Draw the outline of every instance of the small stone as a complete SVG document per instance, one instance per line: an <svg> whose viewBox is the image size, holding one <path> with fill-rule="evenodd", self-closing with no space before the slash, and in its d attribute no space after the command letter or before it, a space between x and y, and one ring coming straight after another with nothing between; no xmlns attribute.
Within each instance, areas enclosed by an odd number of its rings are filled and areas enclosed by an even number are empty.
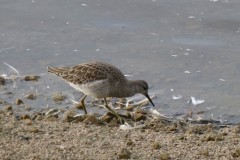
<svg viewBox="0 0 240 160"><path fill-rule="evenodd" d="M159 149L160 148L160 144L158 142L154 142L152 145L152 148L155 149Z"/></svg>
<svg viewBox="0 0 240 160"><path fill-rule="evenodd" d="M88 116L83 122L87 124L93 124L98 125L99 123L99 122L94 115L88 115Z"/></svg>
<svg viewBox="0 0 240 160"><path fill-rule="evenodd" d="M24 119L24 121L23 122L27 125L32 125L32 120L28 119Z"/></svg>
<svg viewBox="0 0 240 160"><path fill-rule="evenodd" d="M180 140L187 140L186 136L182 135L181 135L177 138Z"/></svg>
<svg viewBox="0 0 240 160"><path fill-rule="evenodd" d="M204 150L200 150L199 154L204 156L205 157L209 157L209 155L210 155L208 150L206 149L202 149Z"/></svg>
<svg viewBox="0 0 240 160"><path fill-rule="evenodd" d="M24 102L20 99L16 99L15 104L18 105L24 104Z"/></svg>
<svg viewBox="0 0 240 160"><path fill-rule="evenodd" d="M30 119L32 118L28 115L24 115L19 118L24 120L26 119Z"/></svg>
<svg viewBox="0 0 240 160"><path fill-rule="evenodd" d="M70 115L74 117L76 114L76 110L74 109L69 109L65 111L64 114L65 115Z"/></svg>
<svg viewBox="0 0 240 160"><path fill-rule="evenodd" d="M4 104L6 102L2 99L0 99L0 104Z"/></svg>
<svg viewBox="0 0 240 160"><path fill-rule="evenodd" d="M240 157L240 148L237 149L231 153L231 154L233 158L237 158Z"/></svg>
<svg viewBox="0 0 240 160"><path fill-rule="evenodd" d="M0 86L3 85L5 85L5 79L4 78L0 76Z"/></svg>
<svg viewBox="0 0 240 160"><path fill-rule="evenodd" d="M65 111L63 115L63 121L67 122L71 122L68 120L72 119L73 121L74 117L74 114L75 116L76 112L74 109L70 109L66 111ZM72 118L71 119L71 117L72 117Z"/></svg>
<svg viewBox="0 0 240 160"><path fill-rule="evenodd" d="M28 99L32 100L36 99L36 95L32 93L30 94L28 94L24 96L27 100Z"/></svg>
<svg viewBox="0 0 240 160"><path fill-rule="evenodd" d="M140 113L134 113L133 115L133 119L136 121L145 120L146 118L146 116L144 114Z"/></svg>
<svg viewBox="0 0 240 160"><path fill-rule="evenodd" d="M40 76L34 75L28 75L30 76L25 76L24 79L26 81L39 81L37 80L41 77Z"/></svg>
<svg viewBox="0 0 240 160"><path fill-rule="evenodd" d="M176 131L177 130L177 126L173 124L173 125L166 127L166 130L169 131Z"/></svg>
<svg viewBox="0 0 240 160"><path fill-rule="evenodd" d="M171 160L171 156L167 153L163 152L162 154L161 152L159 159L162 160Z"/></svg>
<svg viewBox="0 0 240 160"><path fill-rule="evenodd" d="M12 110L12 106L10 105L8 105L4 107L4 110L9 111L10 111Z"/></svg>
<svg viewBox="0 0 240 160"><path fill-rule="evenodd" d="M66 97L60 93L54 93L52 96L53 101L58 102L63 102L61 101L65 100Z"/></svg>
<svg viewBox="0 0 240 160"><path fill-rule="evenodd" d="M30 132L34 133L38 133L39 131L39 129L35 127L31 127L27 130Z"/></svg>
<svg viewBox="0 0 240 160"><path fill-rule="evenodd" d="M63 122L71 122L76 119L72 116L70 115L65 115L63 118Z"/></svg>
<svg viewBox="0 0 240 160"><path fill-rule="evenodd" d="M130 140L129 140L126 145L129 146L135 145L134 144L134 142Z"/></svg>
<svg viewBox="0 0 240 160"><path fill-rule="evenodd" d="M110 126L119 126L119 120L115 117L107 124Z"/></svg>
<svg viewBox="0 0 240 160"><path fill-rule="evenodd" d="M5 114L8 116L12 116L14 114L12 113L14 112L10 111Z"/></svg>
<svg viewBox="0 0 240 160"><path fill-rule="evenodd" d="M27 136L21 136L23 135L19 136L19 139L22 140L28 141L32 138L31 137Z"/></svg>
<svg viewBox="0 0 240 160"><path fill-rule="evenodd" d="M101 117L101 121L102 120L108 123L114 118L114 115L110 112L108 112L108 113Z"/></svg>
<svg viewBox="0 0 240 160"><path fill-rule="evenodd" d="M130 159L131 155L131 153L128 149L124 148L122 148L119 153L118 156L119 159Z"/></svg>

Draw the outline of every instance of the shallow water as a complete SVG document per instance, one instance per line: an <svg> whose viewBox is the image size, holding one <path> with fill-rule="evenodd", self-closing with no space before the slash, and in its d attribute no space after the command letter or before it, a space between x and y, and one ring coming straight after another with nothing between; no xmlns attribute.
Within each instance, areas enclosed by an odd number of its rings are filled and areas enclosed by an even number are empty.
<svg viewBox="0 0 240 160"><path fill-rule="evenodd" d="M41 95L49 95L56 91L72 96L74 90L59 79L46 73L46 66L60 66L71 65L93 60L104 61L115 65L128 75L132 75L131 79L145 79L151 87L150 94L158 96L153 100L159 112L170 115L186 113L191 109L195 111L205 111L203 117L225 120L232 122L240 122L239 98L240 94L240 58L239 53L240 47L239 43L240 33L240 2L236 0L220 0L216 1L188 0L157 0L147 1L143 0L115 1L105 0L99 1L93 0L84 2L76 0L72 1L56 0L49 1L31 0L13 1L1 0L0 5L0 19L1 23L0 32L0 74L6 74L11 75L14 71L1 62L6 62L14 67L19 71L20 75L35 74L42 75L39 82L27 82L17 81L17 88L13 88L11 83L7 85L7 90L1 88L0 96L13 103L16 98L20 98L30 91L37 92ZM38 100L26 102L34 108L57 106L44 96L39 96ZM187 104L191 96L206 101L198 106ZM67 101L57 107L73 107L72 103ZM182 98L175 100L171 97L182 95ZM9 91L13 91L12 96L5 93ZM81 96L77 94L73 95L77 99Z"/></svg>

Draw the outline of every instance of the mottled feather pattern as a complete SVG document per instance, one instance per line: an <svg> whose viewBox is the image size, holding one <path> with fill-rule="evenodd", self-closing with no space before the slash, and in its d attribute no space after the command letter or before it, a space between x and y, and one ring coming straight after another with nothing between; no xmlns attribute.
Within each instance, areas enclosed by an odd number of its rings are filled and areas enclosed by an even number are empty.
<svg viewBox="0 0 240 160"><path fill-rule="evenodd" d="M120 70L113 66L112 65L100 62L92 62L88 63L85 63L77 65L73 67L50 67L49 66L48 71L62 78L68 82L70 82L74 84L85 84L89 82L106 79L114 81L124 81L126 80L124 76Z"/></svg>
<svg viewBox="0 0 240 160"><path fill-rule="evenodd" d="M134 94L139 93L145 95L149 100L154 107L154 105L151 99L148 94L148 86L146 82L142 80L127 80L120 70L113 66L112 65L100 62L91 62L87 63L80 64L72 67L48 67L48 71L60 77L70 84L74 88L79 91L84 93L86 95L81 101L83 107L86 114L87 114L86 108L84 106L84 100L88 94L93 97L98 98L105 98L106 107L112 112L114 111L107 107L106 97L116 97L120 98L133 96ZM115 112L114 114L119 117Z"/></svg>

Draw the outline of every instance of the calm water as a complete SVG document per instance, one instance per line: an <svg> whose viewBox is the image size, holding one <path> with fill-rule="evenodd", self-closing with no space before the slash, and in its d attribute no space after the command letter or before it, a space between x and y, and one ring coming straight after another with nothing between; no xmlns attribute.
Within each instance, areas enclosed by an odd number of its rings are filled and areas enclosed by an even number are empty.
<svg viewBox="0 0 240 160"><path fill-rule="evenodd" d="M240 18L240 0L220 0L216 1L210 0L134 0L123 1L101 0L83 1L75 0L71 1L59 0L44 1L38 0L24 0L18 1L0 0L0 74L12 74L12 70L2 62L4 61L18 69L21 75L34 74L41 74L41 80L36 83L17 81L17 87L13 88L11 83L7 85L8 90L0 89L0 97L5 98L8 102L13 103L16 97L21 98L27 93L38 91L39 97L34 101L26 101L31 106L37 109L47 107L56 106L52 101L44 96L59 91L78 99L79 94L73 94L74 90L58 78L46 73L46 66L60 66L71 65L93 60L104 61L115 65L128 75L132 75L131 79L146 79L151 86L150 94L158 96L154 100L158 111L164 114L174 115L188 112L190 108L197 111L206 111L203 116L207 118L211 117L232 122L240 122L240 53ZM191 96L205 101L204 103L195 107L187 103ZM58 107L73 107L72 102L66 102ZM181 95L181 99L173 99L173 96ZM12 96L5 93L9 91L13 91Z"/></svg>

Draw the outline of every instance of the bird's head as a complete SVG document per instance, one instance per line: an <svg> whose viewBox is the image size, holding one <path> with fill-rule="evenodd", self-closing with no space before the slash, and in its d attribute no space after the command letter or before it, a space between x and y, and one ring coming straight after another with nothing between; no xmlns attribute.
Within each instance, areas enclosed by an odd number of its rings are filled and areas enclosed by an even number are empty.
<svg viewBox="0 0 240 160"><path fill-rule="evenodd" d="M148 94L148 90L149 88L147 82L143 80L139 80L135 83L137 83L137 87L136 90L137 88L137 93L139 93L147 97L150 102L153 106L155 106L150 97Z"/></svg>

